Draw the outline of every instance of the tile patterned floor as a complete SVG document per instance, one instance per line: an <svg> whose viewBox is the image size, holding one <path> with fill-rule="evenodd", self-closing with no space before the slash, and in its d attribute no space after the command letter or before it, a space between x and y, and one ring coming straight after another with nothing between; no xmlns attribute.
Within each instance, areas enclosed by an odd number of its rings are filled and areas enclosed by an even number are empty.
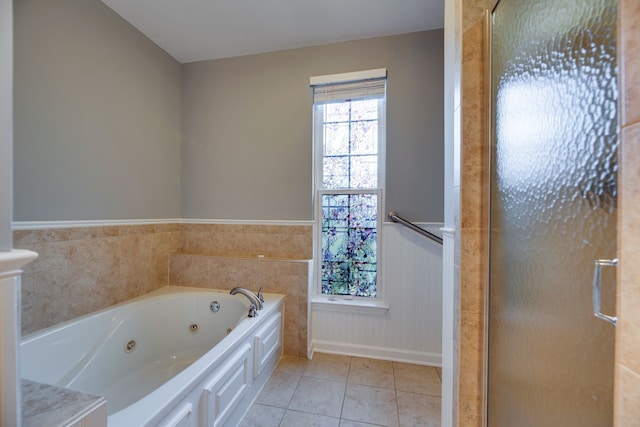
<svg viewBox="0 0 640 427"><path fill-rule="evenodd" d="M284 356L275 371L241 423L239 427L373 427L377 426L398 427L426 426L433 427L440 426L441 372L439 368L345 356L316 353L313 360Z"/></svg>

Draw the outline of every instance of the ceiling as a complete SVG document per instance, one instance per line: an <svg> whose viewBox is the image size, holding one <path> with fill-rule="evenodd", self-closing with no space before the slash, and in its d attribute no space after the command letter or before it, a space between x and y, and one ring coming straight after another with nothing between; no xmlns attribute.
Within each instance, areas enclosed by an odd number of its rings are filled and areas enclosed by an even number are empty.
<svg viewBox="0 0 640 427"><path fill-rule="evenodd" d="M165 50L177 60L182 63L259 53L388 35L442 28L444 19L444 0L107 0L101 0L108 6Z"/></svg>

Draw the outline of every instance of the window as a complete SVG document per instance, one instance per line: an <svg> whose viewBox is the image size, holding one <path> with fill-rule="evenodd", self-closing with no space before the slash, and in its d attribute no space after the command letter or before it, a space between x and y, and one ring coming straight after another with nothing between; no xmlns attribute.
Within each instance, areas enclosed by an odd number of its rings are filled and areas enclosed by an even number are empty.
<svg viewBox="0 0 640 427"><path fill-rule="evenodd" d="M381 224L381 205L384 175L385 93L386 69L311 78L314 97L314 132L316 207L316 222L318 231L319 293L332 296L379 298L379 247Z"/></svg>

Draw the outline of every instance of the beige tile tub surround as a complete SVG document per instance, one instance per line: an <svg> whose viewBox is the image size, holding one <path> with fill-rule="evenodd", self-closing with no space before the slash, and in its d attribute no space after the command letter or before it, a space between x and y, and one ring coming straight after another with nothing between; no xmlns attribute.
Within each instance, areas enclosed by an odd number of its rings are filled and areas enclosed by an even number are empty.
<svg viewBox="0 0 640 427"><path fill-rule="evenodd" d="M37 261L26 267L22 280L22 333L27 334L135 297L169 284L225 289L240 286L256 289L262 286L269 292L286 294L285 354L306 357L307 331L307 299L310 274L309 262L290 260L312 258L312 226L231 224L192 224L166 223L162 224L55 228L14 231L14 246L18 249L30 249L40 254Z"/></svg>
<svg viewBox="0 0 640 427"><path fill-rule="evenodd" d="M291 260L312 259L313 254L312 237L312 226L259 225L215 224L182 224L180 240L180 253L185 254L246 257L250 258L262 255L271 259L287 259Z"/></svg>
<svg viewBox="0 0 640 427"><path fill-rule="evenodd" d="M238 286L246 287L255 291L261 287L267 292L286 294L284 330L284 354L302 357L307 357L308 303L309 281L312 277L309 260L313 257L313 246L312 226L300 225L208 224L182 224L179 251L170 257L169 283L173 285L228 289Z"/></svg>
<svg viewBox="0 0 640 427"><path fill-rule="evenodd" d="M265 292L286 294L284 329L284 354L302 357L307 357L307 339L308 299L309 281L312 275L310 270L311 262L305 261L258 258L247 258L182 254L174 254L170 256L169 281L171 285L200 287L229 290L238 285L256 291L262 286Z"/></svg>
<svg viewBox="0 0 640 427"><path fill-rule="evenodd" d="M38 259L24 270L22 281L22 333L27 334L135 297L168 284L168 255L177 251L180 229L179 223L150 225L79 227L13 231L15 248L34 250L39 254Z"/></svg>
<svg viewBox="0 0 640 427"><path fill-rule="evenodd" d="M621 165L619 173L620 198L618 208L618 251L620 261L618 275L617 306L618 326L616 330L616 347L614 401L614 422L616 426L640 426L640 333L640 268L637 261L640 257L640 215L638 211L640 204L640 12L640 3L636 0L620 0L618 4L618 55L620 63L620 95L622 139L621 144Z"/></svg>

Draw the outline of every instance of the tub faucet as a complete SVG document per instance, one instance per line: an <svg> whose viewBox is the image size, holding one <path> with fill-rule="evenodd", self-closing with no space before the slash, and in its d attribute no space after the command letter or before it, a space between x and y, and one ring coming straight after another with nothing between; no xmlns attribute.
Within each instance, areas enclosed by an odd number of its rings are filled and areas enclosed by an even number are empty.
<svg viewBox="0 0 640 427"><path fill-rule="evenodd" d="M248 289L240 287L234 287L230 292L231 295L234 295L238 293L245 295L251 303L249 309L249 317L254 317L258 315L257 310L261 310L263 307L263 303L259 297L255 293Z"/></svg>

